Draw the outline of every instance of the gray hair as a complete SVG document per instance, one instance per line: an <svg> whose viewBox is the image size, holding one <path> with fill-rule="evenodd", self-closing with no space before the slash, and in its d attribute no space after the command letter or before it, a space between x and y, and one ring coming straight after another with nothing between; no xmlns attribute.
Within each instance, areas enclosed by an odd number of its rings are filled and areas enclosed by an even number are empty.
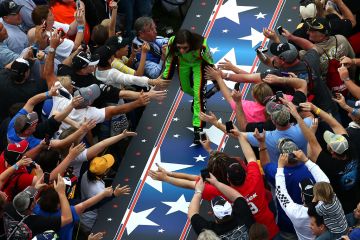
<svg viewBox="0 0 360 240"><path fill-rule="evenodd" d="M144 30L145 27L150 25L154 22L152 18L148 17L141 17L137 19L134 24L134 29L136 32L136 34L139 34L139 32Z"/></svg>
<svg viewBox="0 0 360 240"><path fill-rule="evenodd" d="M216 233L210 230L205 230L201 232L198 237L197 240L220 240L220 239L216 234Z"/></svg>

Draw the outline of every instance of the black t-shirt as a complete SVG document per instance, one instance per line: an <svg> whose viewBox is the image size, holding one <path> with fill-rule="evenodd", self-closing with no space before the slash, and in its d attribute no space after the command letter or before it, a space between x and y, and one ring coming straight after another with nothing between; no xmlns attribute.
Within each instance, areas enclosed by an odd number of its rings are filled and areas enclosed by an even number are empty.
<svg viewBox="0 0 360 240"><path fill-rule="evenodd" d="M58 73L57 71L58 76L64 76L68 75L71 76L72 84L76 87L80 88L90 86L88 85L96 84L100 86L101 92L100 96L99 96L92 105L100 108L106 106L106 103L118 103L120 89L112 86L110 85L105 84L99 80L93 75L92 74L84 75L79 75L74 72L72 68L66 65L62 64L61 63L58 67Z"/></svg>
<svg viewBox="0 0 360 240"><path fill-rule="evenodd" d="M32 232L32 235L35 236L48 230L52 230L56 232L60 231L61 225L61 217L47 217L36 215L29 215L24 221L25 224L29 227ZM23 217L17 213L15 209L11 203L10 203L5 206L5 207L4 211L9 215L15 220L20 222L23 218Z"/></svg>
<svg viewBox="0 0 360 240"><path fill-rule="evenodd" d="M296 74L299 78L304 79L308 81L308 90L309 94L313 93L314 98L312 102L317 106L325 111L330 113L337 114L338 112L338 108L336 104L332 99L332 96L330 91L321 77L319 55L316 50L310 48L303 57L301 61L296 65L285 69L281 69L281 71L292 72ZM313 85L313 90L311 91L310 87L309 78L309 70L311 70Z"/></svg>
<svg viewBox="0 0 360 240"><path fill-rule="evenodd" d="M191 223L196 233L200 234L203 229L213 230L217 235L219 235L221 239L238 239L242 240L248 239L248 231L250 227L254 222L252 214L247 203L245 199L239 196L234 202L232 208L233 209L232 216L233 217L231 220L224 223L216 223L212 221L208 221L202 217L198 214L195 214L191 219Z"/></svg>
<svg viewBox="0 0 360 240"><path fill-rule="evenodd" d="M33 136L39 139L43 139L47 136L45 135L52 136L58 131L61 124L61 122L56 121L54 118L54 116L52 116L48 119L46 119L38 124L34 133L33 132Z"/></svg>
<svg viewBox="0 0 360 240"><path fill-rule="evenodd" d="M332 186L344 209L345 213L351 213L360 201L359 180L359 162L357 153L356 148L360 147L353 144L355 143L350 139L348 135L342 135L348 140L349 146L349 160L339 160L332 157L330 153L326 150L322 150L318 157L316 162L328 177Z"/></svg>
<svg viewBox="0 0 360 240"><path fill-rule="evenodd" d="M12 72L7 69L2 69L0 72L0 94L1 98L0 107L0 120L2 120L9 116L9 110L10 106L16 103L25 103L32 97L37 94L47 91L47 87L46 82L42 80L32 81L27 81L22 84L17 84L12 81L11 76Z"/></svg>
<svg viewBox="0 0 360 240"><path fill-rule="evenodd" d="M339 18L339 16L335 14L326 15L326 20L327 18L331 27L331 35L342 35L346 37L348 37L351 35L352 31L352 24L350 20L348 19L343 19Z"/></svg>

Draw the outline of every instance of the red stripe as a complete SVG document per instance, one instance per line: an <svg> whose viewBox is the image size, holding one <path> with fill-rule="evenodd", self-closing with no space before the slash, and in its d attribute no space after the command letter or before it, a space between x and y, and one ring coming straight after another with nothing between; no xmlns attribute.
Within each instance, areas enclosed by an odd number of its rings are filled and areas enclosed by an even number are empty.
<svg viewBox="0 0 360 240"><path fill-rule="evenodd" d="M277 18L280 9L284 1L285 0L280 0L275 11L272 19L269 25L269 28L273 28L274 23ZM188 231L189 225L190 227L190 222L188 218L187 221L181 235L179 240L184 240ZM217 150L221 150L222 146L224 142L227 137L227 134L224 134L220 143ZM250 73L252 73L259 60L258 57L256 57L253 63ZM250 83L245 83L243 88L242 89L241 94L243 95L247 88ZM234 112L232 112L230 119L230 120L234 120L236 113ZM264 39L261 45L262 46L265 44L266 40L267 39Z"/></svg>

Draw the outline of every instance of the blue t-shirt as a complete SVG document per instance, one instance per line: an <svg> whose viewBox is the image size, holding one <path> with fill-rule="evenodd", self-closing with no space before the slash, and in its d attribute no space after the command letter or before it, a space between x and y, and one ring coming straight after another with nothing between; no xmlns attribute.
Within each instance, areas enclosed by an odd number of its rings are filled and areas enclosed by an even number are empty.
<svg viewBox="0 0 360 240"><path fill-rule="evenodd" d="M307 142L298 124L294 124L289 129L280 131L279 130L267 131L266 134L265 141L271 162L277 163L280 153L277 146L280 139L284 138L291 139L298 147L300 149L306 154L307 152ZM257 139L253 136L253 132L247 132L247 138L249 142L252 146L258 147L259 145ZM304 120L305 124L309 127L312 122L312 118L305 118Z"/></svg>
<svg viewBox="0 0 360 240"><path fill-rule="evenodd" d="M79 217L79 215L77 214L74 206L70 206L72 214L73 220L72 222L62 227L58 233L60 238L60 240L72 240L73 231L74 227L74 224L80 220ZM60 209L56 212L52 213L46 212L40 209L40 207L37 203L33 210L33 213L37 215L44 216L54 216L58 217L61 216L61 212Z"/></svg>
<svg viewBox="0 0 360 240"><path fill-rule="evenodd" d="M17 117L21 115L25 115L29 113L24 109L21 109L11 120L8 126L7 135L9 142L13 143L17 143L23 140L24 140L17 135L15 130L14 128L14 124ZM29 149L31 149L37 146L41 141L42 140L34 137L34 136L30 136L25 139L28 141L29 145Z"/></svg>
<svg viewBox="0 0 360 240"><path fill-rule="evenodd" d="M315 182L315 180L310 172L306 166L302 163L291 167L284 167L284 172L286 183L286 187L289 195L295 203L302 204L301 191L299 185L300 182L305 179L310 178ZM283 210L280 206L280 204L276 198L278 209L277 207L278 213L278 225L281 230L287 232L295 232L293 225L291 221ZM277 170L277 163L269 163L263 167L264 172L266 178L271 185L275 188L275 177Z"/></svg>

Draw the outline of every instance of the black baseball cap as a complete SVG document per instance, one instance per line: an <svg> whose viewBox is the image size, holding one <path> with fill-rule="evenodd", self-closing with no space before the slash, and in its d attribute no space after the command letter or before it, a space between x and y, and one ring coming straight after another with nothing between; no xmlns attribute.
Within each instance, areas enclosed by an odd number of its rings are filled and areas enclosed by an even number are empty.
<svg viewBox="0 0 360 240"><path fill-rule="evenodd" d="M307 206L312 203L313 197L314 196L313 193L314 182L309 178L305 178L307 179L303 179L299 184L300 190L301 188L301 193L303 201Z"/></svg>
<svg viewBox="0 0 360 240"><path fill-rule="evenodd" d="M313 19L306 22L309 28L309 30L316 31L320 32L326 35L329 35L330 31L330 27L329 22L326 18L317 17Z"/></svg>
<svg viewBox="0 0 360 240"><path fill-rule="evenodd" d="M298 55L298 51L294 45L289 43L272 43L270 47L270 51L273 55L277 56L287 63L291 63L294 62Z"/></svg>
<svg viewBox="0 0 360 240"><path fill-rule="evenodd" d="M72 66L76 69L82 69L88 66L96 66L99 62L100 58L98 54L91 54L87 52L81 51L73 58L72 62Z"/></svg>
<svg viewBox="0 0 360 240"><path fill-rule="evenodd" d="M101 46L94 51L95 54L99 55L99 66L104 67L108 65L108 62L111 57L115 54L116 50L115 48L107 45L102 45L104 46Z"/></svg>
<svg viewBox="0 0 360 240"><path fill-rule="evenodd" d="M24 76L27 70L28 71L30 69L30 65L29 61L26 60L22 58L18 58L12 63L10 68L12 72L13 72L19 75Z"/></svg>
<svg viewBox="0 0 360 240"><path fill-rule="evenodd" d="M130 44L131 40L129 38L125 38L120 36L111 36L105 43L105 45L109 46L114 49L115 49L115 51L119 50L119 49L124 47Z"/></svg>
<svg viewBox="0 0 360 240"><path fill-rule="evenodd" d="M24 5L19 5L14 2L15 1L9 0L5 0L0 3L0 17L2 17L10 15L14 15L18 14L21 9L23 6Z"/></svg>

